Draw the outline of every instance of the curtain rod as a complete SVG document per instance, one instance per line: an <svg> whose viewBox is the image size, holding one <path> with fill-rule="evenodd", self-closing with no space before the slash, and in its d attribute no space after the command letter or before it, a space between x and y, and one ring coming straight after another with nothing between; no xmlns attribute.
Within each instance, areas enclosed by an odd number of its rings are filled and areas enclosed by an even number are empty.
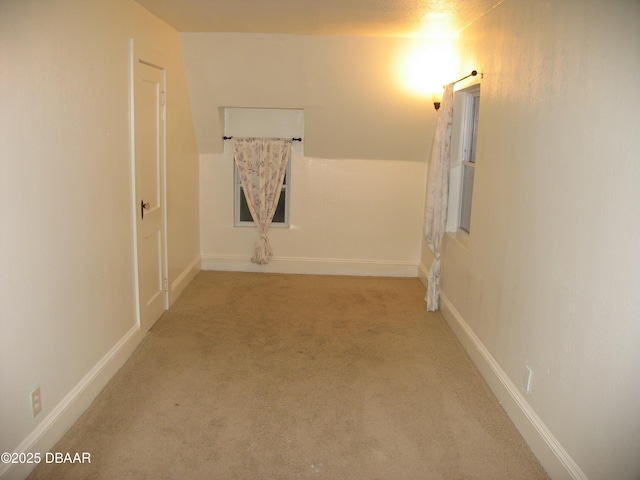
<svg viewBox="0 0 640 480"><path fill-rule="evenodd" d="M472 76L476 76L478 72L475 70L473 70L470 74L458 79L453 82L454 84L466 79Z"/></svg>
<svg viewBox="0 0 640 480"><path fill-rule="evenodd" d="M476 70L472 70L470 74L458 79L450 84L454 84L466 79L472 76L476 76L478 73ZM438 111L442 103L438 101L434 101L434 107L436 111ZM443 88L447 87L443 84ZM481 77L482 79L482 74Z"/></svg>
<svg viewBox="0 0 640 480"><path fill-rule="evenodd" d="M228 140L234 138L231 136L223 136L223 140ZM302 138L295 138L295 137L290 140L294 141L302 141Z"/></svg>

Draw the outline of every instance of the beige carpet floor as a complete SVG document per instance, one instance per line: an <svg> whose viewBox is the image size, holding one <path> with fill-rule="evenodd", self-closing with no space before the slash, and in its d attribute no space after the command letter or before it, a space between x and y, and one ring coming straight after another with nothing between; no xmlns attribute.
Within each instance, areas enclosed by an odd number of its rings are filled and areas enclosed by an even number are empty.
<svg viewBox="0 0 640 480"><path fill-rule="evenodd" d="M41 465L31 474L30 479L364 479L520 480L548 478L439 314L425 312L424 287L416 278L391 278L263 274L201 271L170 310L163 315L127 363L52 451L91 453L91 464Z"/></svg>

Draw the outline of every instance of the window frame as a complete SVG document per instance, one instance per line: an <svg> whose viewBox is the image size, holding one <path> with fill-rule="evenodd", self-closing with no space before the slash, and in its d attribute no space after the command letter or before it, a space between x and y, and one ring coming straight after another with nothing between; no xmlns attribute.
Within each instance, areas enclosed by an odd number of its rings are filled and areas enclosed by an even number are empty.
<svg viewBox="0 0 640 480"><path fill-rule="evenodd" d="M446 232L455 233L459 237L469 238L471 230L471 213L473 202L473 187L475 174L481 90L479 82L463 89L456 91L454 95L454 112L452 138L452 151L450 171L449 204ZM464 174L471 168L471 180L469 185L468 177ZM467 213L468 222L462 217ZM465 204L468 208L465 212Z"/></svg>
<svg viewBox="0 0 640 480"><path fill-rule="evenodd" d="M471 213L476 161L480 94L480 87L478 85L466 91L463 142L463 150L460 192L460 205L458 215L458 227L470 235L471 227ZM471 181L468 180L467 169L471 170Z"/></svg>

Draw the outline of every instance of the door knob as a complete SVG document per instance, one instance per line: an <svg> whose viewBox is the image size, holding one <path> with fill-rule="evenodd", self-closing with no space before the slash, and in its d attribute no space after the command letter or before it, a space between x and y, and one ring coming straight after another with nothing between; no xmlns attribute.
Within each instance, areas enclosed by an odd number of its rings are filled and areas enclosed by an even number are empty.
<svg viewBox="0 0 640 480"><path fill-rule="evenodd" d="M150 208L150 204L149 203L145 203L144 200L141 200L141 219L144 219L144 210Z"/></svg>

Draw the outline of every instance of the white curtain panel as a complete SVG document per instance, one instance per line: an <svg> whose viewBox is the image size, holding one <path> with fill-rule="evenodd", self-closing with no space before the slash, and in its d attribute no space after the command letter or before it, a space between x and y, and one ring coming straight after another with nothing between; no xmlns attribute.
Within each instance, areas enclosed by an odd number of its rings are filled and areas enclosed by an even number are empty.
<svg viewBox="0 0 640 480"><path fill-rule="evenodd" d="M445 86L440 109L438 110L435 133L429 166L427 182L425 223L425 233L427 244L435 256L430 268L428 276L428 285L426 297L427 311L436 311L439 307L440 261L440 248L446 225L449 189L450 153L453 107L453 83Z"/></svg>
<svg viewBox="0 0 640 480"><path fill-rule="evenodd" d="M267 264L272 254L272 249L267 234L273 218L279 199L291 151L292 139L252 138L232 138L233 155L250 212L258 230L259 236L255 245L255 252L250 261L259 264Z"/></svg>

